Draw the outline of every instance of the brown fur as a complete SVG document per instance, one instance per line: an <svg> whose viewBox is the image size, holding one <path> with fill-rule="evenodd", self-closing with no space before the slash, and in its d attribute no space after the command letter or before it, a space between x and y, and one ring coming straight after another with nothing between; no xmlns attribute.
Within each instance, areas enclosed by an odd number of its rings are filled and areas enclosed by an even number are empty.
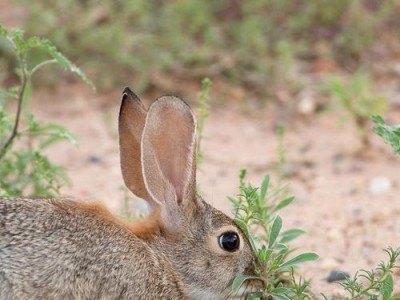
<svg viewBox="0 0 400 300"><path fill-rule="evenodd" d="M67 202L53 201L54 205L64 209L71 204L75 206L77 209L90 215L94 215L102 219L107 222L113 223L116 225L129 231L136 236L143 240L148 240L159 234L162 229L162 225L160 217L160 211L158 210L153 211L145 220L139 220L132 222L125 221L118 218L111 214L109 210L102 204L97 202Z"/></svg>

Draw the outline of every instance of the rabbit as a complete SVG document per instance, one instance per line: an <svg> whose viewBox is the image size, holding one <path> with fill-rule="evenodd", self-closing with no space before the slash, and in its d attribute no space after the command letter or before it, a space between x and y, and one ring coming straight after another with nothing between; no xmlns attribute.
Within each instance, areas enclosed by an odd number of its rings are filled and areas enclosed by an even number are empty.
<svg viewBox="0 0 400 300"><path fill-rule="evenodd" d="M234 278L238 275L254 275L255 255L245 235L230 218L204 201L196 192L196 122L192 111L186 103L174 96L164 96L156 100L147 111L141 101L129 88L124 88L119 116L119 138L121 165L124 182L133 194L147 201L150 211L146 220L130 223L117 218L97 202L79 202L67 199L44 199L0 198L0 300L46 299L227 299Z"/></svg>

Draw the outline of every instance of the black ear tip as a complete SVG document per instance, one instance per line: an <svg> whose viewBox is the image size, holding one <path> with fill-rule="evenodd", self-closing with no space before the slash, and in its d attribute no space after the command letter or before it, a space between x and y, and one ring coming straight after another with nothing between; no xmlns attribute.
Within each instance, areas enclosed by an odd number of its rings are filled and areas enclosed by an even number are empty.
<svg viewBox="0 0 400 300"><path fill-rule="evenodd" d="M133 100L140 101L140 99L129 87L125 87L123 91L122 96L123 99L128 96Z"/></svg>
<svg viewBox="0 0 400 300"><path fill-rule="evenodd" d="M131 95L129 94L133 93L131 89L129 87L125 87L122 94L123 96L127 95Z"/></svg>

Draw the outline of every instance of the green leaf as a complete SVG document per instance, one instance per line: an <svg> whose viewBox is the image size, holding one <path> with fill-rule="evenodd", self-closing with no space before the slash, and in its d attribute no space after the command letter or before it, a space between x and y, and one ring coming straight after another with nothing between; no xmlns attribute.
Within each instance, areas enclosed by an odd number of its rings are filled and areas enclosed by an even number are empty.
<svg viewBox="0 0 400 300"><path fill-rule="evenodd" d="M280 239L280 243L288 243L293 240L306 233L304 230L298 229L291 229L286 231L282 233L281 232Z"/></svg>
<svg viewBox="0 0 400 300"><path fill-rule="evenodd" d="M243 284L246 280L255 279L259 279L261 278L256 276L242 275L238 275L234 280L232 284L232 293L235 294L237 293Z"/></svg>
<svg viewBox="0 0 400 300"><path fill-rule="evenodd" d="M269 175L265 176L262 182L260 190L260 196L261 200L265 200L266 198L267 193L269 185L270 179Z"/></svg>
<svg viewBox="0 0 400 300"><path fill-rule="evenodd" d="M279 269L283 270L301 263L309 261L314 261L318 259L319 257L317 254L313 253L303 253L285 262L279 266Z"/></svg>
<svg viewBox="0 0 400 300"><path fill-rule="evenodd" d="M293 300L284 294L275 293L271 293L271 296L275 298L275 299L282 300Z"/></svg>
<svg viewBox="0 0 400 300"><path fill-rule="evenodd" d="M284 208L293 202L295 198L294 197L291 197L287 198L279 202L279 203L274 210L275 211L276 211L280 210Z"/></svg>
<svg viewBox="0 0 400 300"><path fill-rule="evenodd" d="M94 85L80 69L74 64L70 62L68 58L66 58L63 54L58 51L56 47L51 44L48 40L44 39L43 39L39 41L38 47L47 53L55 59L64 69L68 70L73 73L74 73L94 90L95 90L95 86Z"/></svg>
<svg viewBox="0 0 400 300"><path fill-rule="evenodd" d="M384 120L381 116L377 115L373 115L375 116L372 116L373 123L374 121L376 125L373 129L375 133L382 137L385 143L391 145L394 153L399 154L400 154L400 125L396 126L392 126L386 125Z"/></svg>
<svg viewBox="0 0 400 300"><path fill-rule="evenodd" d="M269 237L268 244L268 248L272 248L273 245L277 238L282 227L282 220L280 216L277 216L275 219L271 228L271 231Z"/></svg>
<svg viewBox="0 0 400 300"><path fill-rule="evenodd" d="M389 273L383 281L380 289L383 297L383 300L390 300L393 292L393 284L394 284L392 275Z"/></svg>
<svg viewBox="0 0 400 300"><path fill-rule="evenodd" d="M7 37L8 35L8 30L4 27L1 25L0 26L0 36Z"/></svg>
<svg viewBox="0 0 400 300"><path fill-rule="evenodd" d="M252 299L256 300L263 299L262 297L266 296L265 295L263 291L259 291L255 292L252 292L248 294L247 294L245 299L248 300L254 300Z"/></svg>

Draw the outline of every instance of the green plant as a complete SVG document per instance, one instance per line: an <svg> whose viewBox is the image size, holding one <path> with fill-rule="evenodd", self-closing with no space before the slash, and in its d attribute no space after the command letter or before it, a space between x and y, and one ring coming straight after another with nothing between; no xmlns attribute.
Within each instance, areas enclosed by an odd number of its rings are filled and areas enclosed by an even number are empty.
<svg viewBox="0 0 400 300"><path fill-rule="evenodd" d="M334 53L338 53L338 60L346 63L356 61L355 65L363 64L361 58L369 47L382 36L382 32L396 36L399 32L395 22L400 7L398 1L382 0L372 5L370 0L349 1L343 0L294 1L290 0L219 1L174 0L165 2L137 0L119 1L107 0L100 2L93 0L82 1L76 0L56 1L46 0L36 1L18 0L27 7L26 26L28 34L45 36L50 39L71 58L78 60L88 69L92 70L101 86L110 88L131 78L139 92L153 86L162 85L160 78L178 75L196 81L206 76L213 76L214 80L230 81L260 94L267 95L274 83L287 80L286 74L297 61L307 57L320 57L326 53L334 59ZM325 45L322 51L315 45Z"/></svg>
<svg viewBox="0 0 400 300"><path fill-rule="evenodd" d="M337 100L340 105L346 112L356 127L359 138L360 139L362 148L366 148L370 147L370 141L368 123L371 115L382 113L386 108L387 104L387 100L384 96L374 93L370 80L362 73L358 72L347 82L336 77L331 78L325 88L326 92Z"/></svg>
<svg viewBox="0 0 400 300"><path fill-rule="evenodd" d="M197 126L197 150L196 155L197 155L196 159L198 167L202 163L203 159L203 155L201 147L204 136L204 128L205 122L209 115L209 89L212 83L210 79L206 78L202 80L201 91L199 97L198 115Z"/></svg>
<svg viewBox="0 0 400 300"><path fill-rule="evenodd" d="M246 176L246 170L241 170L240 177L239 194L235 197L228 197L234 207L235 221L249 239L250 244L257 255L255 264L256 276L238 276L232 284L232 294L237 295L246 280L259 280L264 283L264 288L256 291L245 292L245 299L291 300L298 299L315 299L310 282L295 275L295 268L299 263L316 260L318 256L313 253L304 253L288 259L293 250L289 247L288 243L305 233L302 229L292 229L281 232L282 220L276 213L293 202L294 197L284 197L285 189L275 189L271 190L270 179L267 175L263 181L260 188L254 188L249 184L245 182ZM400 248L396 249L389 247L385 250L389 257L387 262L381 262L376 269L371 271L361 270L355 274L353 278L349 278L339 283L350 296L345 298L334 296L330 299L355 300L400 300L400 296L393 296L394 286L393 274L394 270L399 269ZM329 299L322 294L323 299Z"/></svg>
<svg viewBox="0 0 400 300"><path fill-rule="evenodd" d="M345 298L343 300L399 300L400 296L393 296L394 286L393 271L400 268L400 265L396 262L400 256L400 248L396 249L389 247L383 250L388 254L389 257L387 262L381 261L376 269L371 271L365 270L361 270L355 274L353 278L348 278L339 284L351 295ZM323 294L324 299L328 298Z"/></svg>
<svg viewBox="0 0 400 300"><path fill-rule="evenodd" d="M247 293L248 299L280 299L312 299L311 294L306 290L310 282L300 279L297 282L294 275L294 268L300 263L318 259L317 255L313 253L306 253L300 254L292 258L288 258L293 251L287 244L304 233L304 231L299 229L290 229L281 233L282 223L282 219L276 214L282 209L289 205L294 199L294 197L284 197L285 189L280 189L272 190L269 176L265 177L259 189L253 187L249 184L245 182L246 174L246 170L241 170L240 177L239 194L235 197L228 197L234 207L235 221L247 236L252 247L257 256L255 267L257 276L238 276L234 281L232 287L233 294L237 294L243 283L247 280L259 280L264 283L265 289L254 292Z"/></svg>
<svg viewBox="0 0 400 300"><path fill-rule="evenodd" d="M278 141L277 151L278 161L277 166L277 170L279 181L286 177L285 168L285 167L287 163L286 151L284 141L285 141L285 137L286 129L284 125L280 125L277 129Z"/></svg>
<svg viewBox="0 0 400 300"><path fill-rule="evenodd" d="M29 101L32 91L32 76L43 67L50 64L57 64L76 75L93 87L91 83L81 71L65 57L47 40L35 37L25 38L23 32L19 30L8 30L0 25L0 36L8 41L14 51L18 66L16 73L19 79L19 84L7 89L0 87L0 195L14 196L27 194L38 196L51 196L59 191L60 187L67 182L67 178L62 167L52 163L44 154L45 150L54 144L64 140L76 144L75 138L62 126L55 124L46 124L38 121L30 111ZM39 50L50 58L32 66L29 59L32 50ZM16 106L15 117L9 110L12 104Z"/></svg>
<svg viewBox="0 0 400 300"><path fill-rule="evenodd" d="M376 116L372 116L372 121L375 123L374 132L383 138L384 142L391 145L393 149L393 153L400 154L400 125L395 126L391 126L387 125L382 117L378 115L374 115Z"/></svg>

